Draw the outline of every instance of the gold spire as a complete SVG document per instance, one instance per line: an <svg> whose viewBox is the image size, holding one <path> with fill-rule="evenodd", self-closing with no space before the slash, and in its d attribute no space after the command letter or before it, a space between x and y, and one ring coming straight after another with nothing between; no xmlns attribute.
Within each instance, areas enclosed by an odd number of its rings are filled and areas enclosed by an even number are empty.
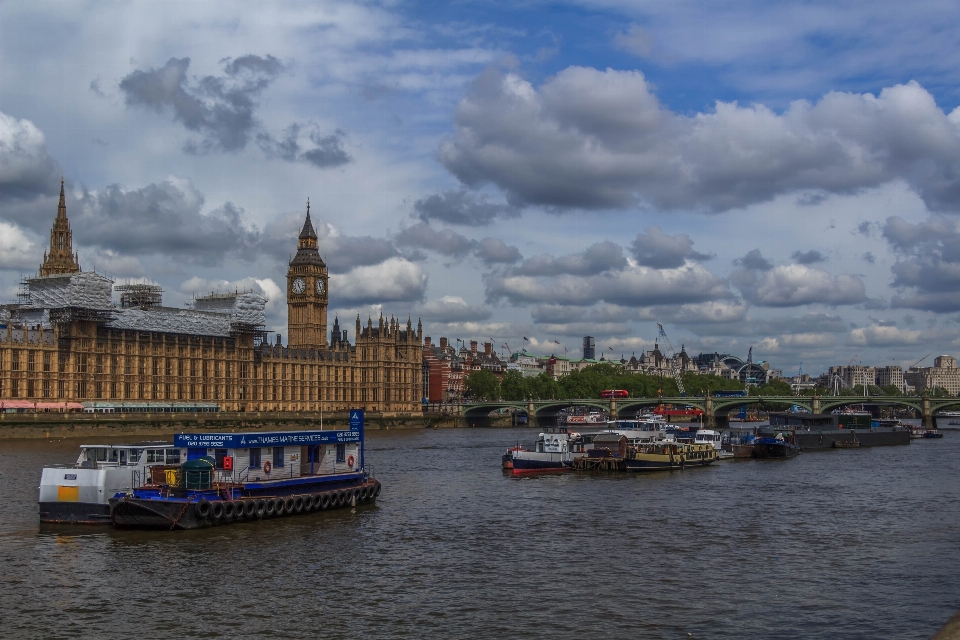
<svg viewBox="0 0 960 640"><path fill-rule="evenodd" d="M40 276L76 273L81 272L78 259L72 248L72 234L66 214L64 181L61 177L61 187L57 214L51 230L49 252L45 254L44 261L40 268Z"/></svg>

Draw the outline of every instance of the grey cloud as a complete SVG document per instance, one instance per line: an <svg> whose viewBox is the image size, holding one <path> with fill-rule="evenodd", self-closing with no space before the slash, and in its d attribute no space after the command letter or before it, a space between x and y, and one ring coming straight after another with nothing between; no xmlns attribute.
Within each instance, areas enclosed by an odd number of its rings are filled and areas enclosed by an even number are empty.
<svg viewBox="0 0 960 640"><path fill-rule="evenodd" d="M439 323L468 322L478 322L486 320L492 317L492 312L483 306L471 305L461 298L452 296L445 296L436 300L431 300L415 308L413 312L427 321Z"/></svg>
<svg viewBox="0 0 960 640"><path fill-rule="evenodd" d="M734 260L734 264L742 267L747 270L756 271L768 271L774 266L770 261L763 257L759 249L754 249L741 258Z"/></svg>
<svg viewBox="0 0 960 640"><path fill-rule="evenodd" d="M626 32L617 33L614 38L614 44L620 49L639 57L649 57L654 43L652 35L644 29L638 25L632 23Z"/></svg>
<svg viewBox="0 0 960 640"><path fill-rule="evenodd" d="M357 267L377 265L400 255L392 243L387 239L368 236L345 236L331 232L331 227L314 211L313 216L314 226L317 233L320 253L332 273L345 273ZM261 235L260 248L261 253L268 254L278 260L285 260L296 247L295 240L303 224L304 212L299 212L276 216L265 226Z"/></svg>
<svg viewBox="0 0 960 640"><path fill-rule="evenodd" d="M428 249L449 256L463 256L475 249L476 242L448 229L436 230L425 223L418 223L399 232L394 239L398 246Z"/></svg>
<svg viewBox="0 0 960 640"><path fill-rule="evenodd" d="M436 220L451 224L470 226L481 226L491 224L495 219L515 217L520 214L520 210L508 204L501 204L490 202L486 196L472 193L465 190L460 190L436 194L417 200L414 204L414 209L418 217L425 222Z"/></svg>
<svg viewBox="0 0 960 640"><path fill-rule="evenodd" d="M871 264L875 264L876 260L875 255L874 257L873 253L868 251L863 254L862 253L862 257L867 263Z"/></svg>
<svg viewBox="0 0 960 640"><path fill-rule="evenodd" d="M57 162L50 156L43 132L29 120L15 118L0 111L0 199L5 201L16 200L29 200L57 193L59 170ZM31 223L29 211L24 211L24 223ZM5 209L4 217L19 218L22 216L11 216L11 212Z"/></svg>
<svg viewBox="0 0 960 640"><path fill-rule="evenodd" d="M697 252L693 248L693 242L687 234L678 234L673 236L666 234L657 226L651 226L643 232L638 234L631 245L633 255L640 264L657 268L675 268L683 265L686 260L703 261L711 259L713 256Z"/></svg>
<svg viewBox="0 0 960 640"><path fill-rule="evenodd" d="M588 306L600 302L630 307L642 307L659 304L681 304L728 298L732 297L727 285L719 278L699 265L688 264L681 268L672 270L657 270L646 267L631 268L584 277L565 274L553 277L539 277L515 274L487 274L484 278L487 301L492 302L505 301L515 305L534 303Z"/></svg>
<svg viewBox="0 0 960 640"><path fill-rule="evenodd" d="M426 291L428 277L419 266L401 258L391 258L377 265L359 266L344 274L332 274L330 287L332 303L348 305L353 304L379 304L385 302L415 302L423 299Z"/></svg>
<svg viewBox="0 0 960 640"><path fill-rule="evenodd" d="M893 307L922 309L938 312L951 312L960 310L960 231L954 221L939 217L933 217L920 223L912 224L896 216L887 219L882 230L883 236L898 255L898 259L891 268L893 276L893 285L902 291L890 300Z"/></svg>
<svg viewBox="0 0 960 640"><path fill-rule="evenodd" d="M819 251L815 250L811 250L806 252L795 251L791 256L794 261L803 265L808 265L827 261L827 258Z"/></svg>
<svg viewBox="0 0 960 640"><path fill-rule="evenodd" d="M207 213L203 213L204 197L189 181L165 181L151 184L136 190L126 191L117 185L110 185L96 193L87 191L68 209L77 242L85 245L98 247L125 255L165 255L209 265L219 264L228 254L246 260L256 259L260 242L259 230L248 228L243 221L243 211L229 202Z"/></svg>
<svg viewBox="0 0 960 640"><path fill-rule="evenodd" d="M558 257L547 254L538 255L526 260L513 271L517 274L532 276L547 276L561 274L568 274L586 276L596 275L608 271L619 271L628 265L621 246L609 241L592 244L582 253Z"/></svg>
<svg viewBox="0 0 960 640"><path fill-rule="evenodd" d="M476 80L456 110L454 135L440 145L440 160L464 185L475 187L492 182L505 192L513 204L594 209L633 207L645 203L661 209L698 209L722 211L767 201L783 193L811 191L827 194L847 194L902 179L934 210L956 210L960 204L960 131L924 88L914 82L883 89L879 95L830 92L814 103L798 99L779 115L765 106L718 102L712 111L685 116L664 109L641 72L568 67L536 88L514 73L486 72Z"/></svg>
<svg viewBox="0 0 960 640"><path fill-rule="evenodd" d="M481 240L477 246L475 254L482 262L488 266L499 264L513 264L523 259L519 250L516 246L507 245L503 240L497 238L487 237Z"/></svg>
<svg viewBox="0 0 960 640"><path fill-rule="evenodd" d="M531 316L534 323L539 324L561 324L582 322L615 323L622 323L637 319L636 310L616 305L604 304L589 307L573 305L547 304L541 304L531 309Z"/></svg>
<svg viewBox="0 0 960 640"><path fill-rule="evenodd" d="M833 306L858 304L867 301L864 284L859 277L848 274L833 276L824 271L797 264L777 266L763 272L750 271L743 269L731 272L730 281L739 288L745 300L755 305L774 307L790 307L811 304L823 304Z"/></svg>
<svg viewBox="0 0 960 640"><path fill-rule="evenodd" d="M269 157L275 157L290 161L302 161L321 168L340 166L352 160L343 147L344 132L338 130L330 135L314 131L307 136L314 146L303 149L299 141L302 125L295 123L288 127L281 138L277 139L263 129L256 115L257 99L284 70L284 65L274 56L246 55L238 58L222 60L224 76L209 75L191 80L188 76L190 58L172 58L160 69L135 70L123 78L119 85L128 106L139 106L161 113L169 113L188 130L200 135L199 140L188 140L183 147L188 153L236 152L244 149L252 137Z"/></svg>

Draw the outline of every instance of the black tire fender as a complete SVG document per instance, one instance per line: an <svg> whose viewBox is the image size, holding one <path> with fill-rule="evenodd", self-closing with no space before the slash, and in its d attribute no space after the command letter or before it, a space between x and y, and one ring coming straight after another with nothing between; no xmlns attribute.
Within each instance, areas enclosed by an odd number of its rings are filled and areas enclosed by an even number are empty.
<svg viewBox="0 0 960 640"><path fill-rule="evenodd" d="M207 499L203 498L195 504L195 513L198 517L203 519L207 518L210 514L211 510L211 504Z"/></svg>

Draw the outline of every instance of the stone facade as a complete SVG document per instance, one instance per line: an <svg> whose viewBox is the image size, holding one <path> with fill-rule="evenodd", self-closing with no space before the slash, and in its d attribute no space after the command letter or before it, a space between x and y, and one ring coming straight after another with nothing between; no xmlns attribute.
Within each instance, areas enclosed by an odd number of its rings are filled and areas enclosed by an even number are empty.
<svg viewBox="0 0 960 640"><path fill-rule="evenodd" d="M116 308L109 297L112 281L97 274L81 272L72 252L72 242L61 189L60 205L51 238L53 244L38 278L28 280L34 302L7 306L0 310L0 398L33 401L143 403L161 406L182 403L216 403L222 411L343 411L354 407L391 414L420 412L421 396L422 329L392 318L367 321L365 328L357 316L354 345L336 323L328 344L326 334L327 270L317 251L317 240L308 212L288 274L289 345L267 344L262 324L264 297L248 292L199 299L192 310L155 306Z"/></svg>
<svg viewBox="0 0 960 640"><path fill-rule="evenodd" d="M960 395L960 370L956 365L956 359L951 356L942 355L936 358L933 367L916 368L904 373L905 383L913 387L916 392L921 394L925 391L938 387L945 389L952 396Z"/></svg>

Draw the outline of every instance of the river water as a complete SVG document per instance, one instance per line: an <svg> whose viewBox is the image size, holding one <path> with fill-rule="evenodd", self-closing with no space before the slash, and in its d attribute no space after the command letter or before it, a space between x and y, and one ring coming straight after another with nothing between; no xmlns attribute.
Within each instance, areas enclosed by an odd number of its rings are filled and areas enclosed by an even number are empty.
<svg viewBox="0 0 960 640"><path fill-rule="evenodd" d="M0 627L8 638L282 637L287 638L552 637L695 638L929 638L960 606L960 432L904 446L807 453L788 461L724 461L707 468L649 475L568 475L515 479L499 470L501 453L518 442L531 444L536 434L527 428L369 432L366 457L384 486L378 505L190 532L115 531L107 527L39 527L36 502L40 467L74 460L79 441L0 441L0 553L3 581L0 591Z"/></svg>

